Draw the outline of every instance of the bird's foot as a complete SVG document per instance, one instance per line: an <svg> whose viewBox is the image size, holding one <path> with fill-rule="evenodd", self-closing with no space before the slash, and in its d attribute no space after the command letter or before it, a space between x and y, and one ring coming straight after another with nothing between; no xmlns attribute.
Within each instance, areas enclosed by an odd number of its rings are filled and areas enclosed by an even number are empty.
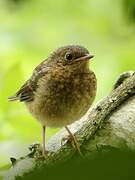
<svg viewBox="0 0 135 180"><path fill-rule="evenodd" d="M67 136L62 138L61 143L61 145L64 145L65 141L69 142L76 151L77 149L77 151L81 157L82 156L84 155L82 154L80 149L80 145L77 141L75 136L72 134L71 136L70 134L68 135Z"/></svg>
<svg viewBox="0 0 135 180"><path fill-rule="evenodd" d="M61 142L61 146L62 146L66 143L64 142L68 142L73 146L71 147L76 148L75 144L73 140L70 135L66 135L68 136L62 137Z"/></svg>
<svg viewBox="0 0 135 180"><path fill-rule="evenodd" d="M43 158L47 158L49 154L49 151L45 150L47 149L42 148L42 146L38 143L34 143L29 146L30 153L27 155L30 157Z"/></svg>
<svg viewBox="0 0 135 180"><path fill-rule="evenodd" d="M49 151L45 150L42 150L42 156L45 158L47 158L49 154Z"/></svg>

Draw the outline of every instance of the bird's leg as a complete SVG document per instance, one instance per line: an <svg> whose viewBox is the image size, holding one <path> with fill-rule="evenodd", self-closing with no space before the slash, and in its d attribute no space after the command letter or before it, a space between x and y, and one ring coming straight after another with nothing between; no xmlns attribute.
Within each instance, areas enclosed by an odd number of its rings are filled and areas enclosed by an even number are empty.
<svg viewBox="0 0 135 180"><path fill-rule="evenodd" d="M74 144L78 152L81 156L83 156L80 149L79 145L76 138L72 133L66 125L65 128L68 132L70 137Z"/></svg>
<svg viewBox="0 0 135 180"><path fill-rule="evenodd" d="M45 144L46 144L45 140L46 126L44 124L42 127L42 134L43 146L43 150L42 153L44 157L46 154L47 153Z"/></svg>

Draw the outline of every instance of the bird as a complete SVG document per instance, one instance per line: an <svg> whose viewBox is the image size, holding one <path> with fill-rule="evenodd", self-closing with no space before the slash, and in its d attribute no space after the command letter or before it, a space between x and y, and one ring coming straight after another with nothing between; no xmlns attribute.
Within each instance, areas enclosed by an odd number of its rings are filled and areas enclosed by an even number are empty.
<svg viewBox="0 0 135 180"><path fill-rule="evenodd" d="M74 134L70 130L68 126L69 125L78 120L83 116L84 116L92 104L94 100L96 95L97 85L97 81L95 73L91 70L89 62L94 56L84 47L80 45L67 45L57 49L49 55L47 59L43 60L33 71L31 76L20 88L13 96L9 97L9 101L17 101L24 102L29 111L36 120L41 123L42 129L42 140L43 148L42 152L44 157L47 153L45 135L46 137L46 127L53 127L51 128L60 127L65 127L74 143L74 146L81 155L80 147Z"/></svg>

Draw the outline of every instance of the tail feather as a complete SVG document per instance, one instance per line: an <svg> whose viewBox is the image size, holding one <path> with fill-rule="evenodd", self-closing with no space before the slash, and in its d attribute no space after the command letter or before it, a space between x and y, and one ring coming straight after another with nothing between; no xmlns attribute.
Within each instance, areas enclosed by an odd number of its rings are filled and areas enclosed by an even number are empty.
<svg viewBox="0 0 135 180"><path fill-rule="evenodd" d="M10 101L14 101L19 100L19 97L15 95L15 96L8 97L9 102Z"/></svg>

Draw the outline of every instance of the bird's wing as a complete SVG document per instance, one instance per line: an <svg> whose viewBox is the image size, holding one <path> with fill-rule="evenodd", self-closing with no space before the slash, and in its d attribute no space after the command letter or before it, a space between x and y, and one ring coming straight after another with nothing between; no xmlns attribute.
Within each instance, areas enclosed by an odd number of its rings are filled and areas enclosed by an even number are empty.
<svg viewBox="0 0 135 180"><path fill-rule="evenodd" d="M27 80L29 81L25 81L27 82L19 89L15 95L8 98L10 101L21 100L19 101L24 101L28 102L33 100L34 96L34 89L33 88L30 80Z"/></svg>
<svg viewBox="0 0 135 180"><path fill-rule="evenodd" d="M8 98L10 102L11 101L15 101L18 100L22 102L22 101L29 102L33 100L34 98L34 93L36 90L38 86L38 80L43 76L48 73L48 72L50 68L49 65L48 67L46 61L43 61L42 63L37 66L34 70L32 75L30 79L26 81L24 85L19 89L15 95Z"/></svg>

